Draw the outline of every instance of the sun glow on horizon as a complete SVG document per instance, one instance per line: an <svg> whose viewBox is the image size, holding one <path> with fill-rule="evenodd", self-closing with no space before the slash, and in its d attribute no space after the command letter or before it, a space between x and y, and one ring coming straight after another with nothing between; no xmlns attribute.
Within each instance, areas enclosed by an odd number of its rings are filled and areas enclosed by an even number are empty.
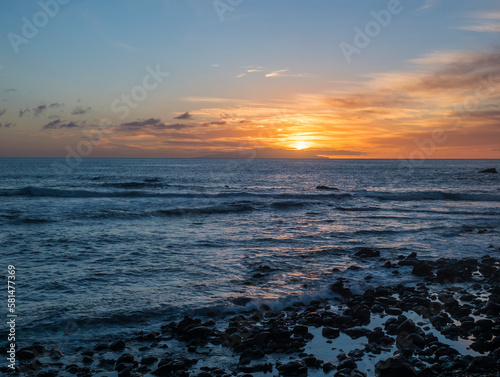
<svg viewBox="0 0 500 377"><path fill-rule="evenodd" d="M310 147L310 144L306 142L302 141L298 141L300 142L296 142L294 146L296 148L294 149L301 150L306 149Z"/></svg>

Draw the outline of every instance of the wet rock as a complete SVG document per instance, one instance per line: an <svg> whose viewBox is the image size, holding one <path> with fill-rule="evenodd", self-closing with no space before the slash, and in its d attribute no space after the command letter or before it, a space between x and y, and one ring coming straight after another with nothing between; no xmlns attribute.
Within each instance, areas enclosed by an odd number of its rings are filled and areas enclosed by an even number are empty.
<svg viewBox="0 0 500 377"><path fill-rule="evenodd" d="M168 359L164 359L159 362L158 367L152 374L162 377L164 376L168 377L172 375L173 372L184 371L193 365L197 362L197 360L183 359L173 359L175 360Z"/></svg>
<svg viewBox="0 0 500 377"><path fill-rule="evenodd" d="M426 344L426 340L420 334L414 333L412 334L410 334L407 338L407 342L411 344L416 346L421 349L424 349Z"/></svg>
<svg viewBox="0 0 500 377"><path fill-rule="evenodd" d="M354 256L359 257L365 258L366 257L379 257L380 255L380 251L371 249L372 248L361 248L359 251L354 254Z"/></svg>
<svg viewBox="0 0 500 377"><path fill-rule="evenodd" d="M202 326L198 326L192 328L187 331L183 337L186 340L195 340L193 339L205 340L211 335L212 331L212 330L206 327Z"/></svg>
<svg viewBox="0 0 500 377"><path fill-rule="evenodd" d="M303 361L299 360L293 360L279 366L277 368L280 374L284 376L306 376L307 374L307 367L305 363Z"/></svg>
<svg viewBox="0 0 500 377"><path fill-rule="evenodd" d="M400 315L402 314L402 310L398 308L394 307L387 307L386 309L385 307L385 312L390 315Z"/></svg>
<svg viewBox="0 0 500 377"><path fill-rule="evenodd" d="M300 335L304 335L308 333L309 331L307 326L303 325L297 325L293 328L292 332L295 334Z"/></svg>
<svg viewBox="0 0 500 377"><path fill-rule="evenodd" d="M343 278L338 278L331 286L331 290L335 293L336 293L345 298L347 298L352 297L352 293L349 288L345 287L344 284L347 280Z"/></svg>
<svg viewBox="0 0 500 377"><path fill-rule="evenodd" d="M493 328L494 322L490 319L480 319L475 322L475 324L478 326L484 331L489 331Z"/></svg>
<svg viewBox="0 0 500 377"><path fill-rule="evenodd" d="M437 279L439 283L444 284L448 284L453 283L460 282L460 280L458 274L458 270L455 269L450 267L445 267L437 270Z"/></svg>
<svg viewBox="0 0 500 377"><path fill-rule="evenodd" d="M491 314L496 314L500 313L500 296L497 296L491 295L488 300L486 304L484 310L485 308L486 313Z"/></svg>
<svg viewBox="0 0 500 377"><path fill-rule="evenodd" d="M379 343L378 342L378 340L384 336L384 332L382 328L380 327L376 327L368 334L366 336L369 342Z"/></svg>
<svg viewBox="0 0 500 377"><path fill-rule="evenodd" d="M16 354L17 359L21 361L26 361L33 360L36 356L36 354L32 351L28 349L20 349Z"/></svg>
<svg viewBox="0 0 500 377"><path fill-rule="evenodd" d="M87 356L85 356L82 360L83 363L88 364L93 362L93 359Z"/></svg>
<svg viewBox="0 0 500 377"><path fill-rule="evenodd" d="M326 190L337 191L338 189L338 188L326 186L324 185L320 185L316 186L316 189L319 190Z"/></svg>
<svg viewBox="0 0 500 377"><path fill-rule="evenodd" d="M98 366L108 371L112 371L113 370L116 363L117 362L113 359L103 359L99 361Z"/></svg>
<svg viewBox="0 0 500 377"><path fill-rule="evenodd" d="M497 367L497 361L495 357L491 356L485 356L481 357L475 357L469 365L466 370L469 372L481 372L492 371L496 369Z"/></svg>
<svg viewBox="0 0 500 377"><path fill-rule="evenodd" d="M364 336L371 333L371 332L369 329L361 327L351 327L353 328L349 328L342 331L349 336L354 339Z"/></svg>
<svg viewBox="0 0 500 377"><path fill-rule="evenodd" d="M413 267L412 274L417 276L424 277L430 277L434 276L432 267L430 264L424 261L420 261Z"/></svg>
<svg viewBox="0 0 500 377"><path fill-rule="evenodd" d="M333 339L337 338L340 334L340 330L341 329L328 326L325 326L322 331L322 336L328 339Z"/></svg>
<svg viewBox="0 0 500 377"><path fill-rule="evenodd" d="M327 362L323 364L322 368L324 372L324 373L328 373L336 368L334 364L330 362Z"/></svg>
<svg viewBox="0 0 500 377"><path fill-rule="evenodd" d="M413 377L418 375L412 365L408 361L408 360L401 355L397 355L384 361L379 361L375 366L375 375L378 377Z"/></svg>
<svg viewBox="0 0 500 377"><path fill-rule="evenodd" d="M129 353L127 353L120 356L116 362L117 364L122 363L133 363L134 361L134 356Z"/></svg>
<svg viewBox="0 0 500 377"><path fill-rule="evenodd" d="M479 171L479 173L494 174L498 174L498 170L497 172L496 168L489 168L487 169L486 169Z"/></svg>
<svg viewBox="0 0 500 377"><path fill-rule="evenodd" d="M94 346L94 351L99 352L103 351L107 349L108 349L108 345L103 343L99 343Z"/></svg>
<svg viewBox="0 0 500 377"><path fill-rule="evenodd" d="M140 364L143 365L150 365L154 363L158 360L158 358L154 356L146 356L142 358Z"/></svg>
<svg viewBox="0 0 500 377"><path fill-rule="evenodd" d="M123 340L119 340L114 342L109 346L109 348L111 351L122 351L124 348L125 350L125 345L126 345L124 341Z"/></svg>
<svg viewBox="0 0 500 377"><path fill-rule="evenodd" d="M398 334L399 333L404 332L411 333L415 332L416 328L416 326L414 322L410 319L406 319L397 329Z"/></svg>
<svg viewBox="0 0 500 377"><path fill-rule="evenodd" d="M265 355L265 353L261 350L263 349L249 349L242 352L239 360L240 364L247 364L254 360L262 359Z"/></svg>
<svg viewBox="0 0 500 377"><path fill-rule="evenodd" d="M213 375L207 372L202 372L198 374L197 377L213 377Z"/></svg>
<svg viewBox="0 0 500 377"><path fill-rule="evenodd" d="M358 369L353 369L350 376L353 377L367 377L367 373L362 371Z"/></svg>
<svg viewBox="0 0 500 377"><path fill-rule="evenodd" d="M64 356L64 354L60 350L56 348L52 348L49 353L49 357L52 359L57 360Z"/></svg>
<svg viewBox="0 0 500 377"><path fill-rule="evenodd" d="M322 366L323 362L315 357L313 356L308 356L303 359L303 361L306 365L307 367L312 368L319 368Z"/></svg>
<svg viewBox="0 0 500 377"><path fill-rule="evenodd" d="M357 368L357 365L355 361L349 358L346 358L340 362L337 366L337 370L339 370L348 369L353 370Z"/></svg>

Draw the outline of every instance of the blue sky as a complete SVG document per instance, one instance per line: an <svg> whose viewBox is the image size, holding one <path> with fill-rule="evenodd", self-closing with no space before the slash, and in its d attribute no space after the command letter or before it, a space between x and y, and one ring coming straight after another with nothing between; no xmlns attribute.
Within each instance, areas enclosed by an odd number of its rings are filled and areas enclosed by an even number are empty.
<svg viewBox="0 0 500 377"><path fill-rule="evenodd" d="M64 156L68 145L74 145L82 136L82 130L94 131L102 119L108 119L115 127L106 131L101 144L95 146L91 157L107 156L180 157L235 150L241 143L255 138L258 130L264 128L273 134L258 147L288 149L335 150L347 150L365 157L398 157L397 140L391 149L334 135L328 127L347 114L321 107L328 98L372 93L384 75L392 75L389 83L407 80L439 69L440 62L434 58L441 54L445 63L481 54L498 54L500 3L492 0L467 1L463 0L400 1L401 12L391 15L391 21L348 63L339 46L343 42L354 45L354 27L362 29L373 20L372 11L379 12L387 9L391 1L301 0L242 0L239 5L231 6L228 0L218 1L232 8L220 17L211 0L124 0L118 1L70 0L65 4L58 4L59 11L15 52L7 35L14 33L22 37L23 17L31 21L43 8L35 1L3 2L0 6L0 78L1 82L0 125L0 156ZM159 67L170 74L122 120L110 109L111 103L142 83L148 67ZM417 105L424 115L435 108L453 105L449 93L441 93L443 101ZM461 150L454 144L450 146L441 145L444 157L466 152L478 158L470 145ZM190 113L186 126L166 127L177 122L174 118L186 112ZM75 127L43 128L57 118L64 125L72 123ZM393 128L410 133L405 116ZM363 124L345 124L362 134ZM496 97L480 98L485 107ZM493 58L489 73L495 73L497 63ZM48 107L35 115L35 109L40 106ZM387 129L381 130L380 138L387 136ZM136 121L140 126L121 126ZM45 4L52 4L57 0L41 0ZM20 109L31 109L20 117ZM485 157L499 156L495 150ZM73 114L76 109L84 110L82 114ZM143 122L158 118L161 122ZM373 129L373 123L363 125Z"/></svg>

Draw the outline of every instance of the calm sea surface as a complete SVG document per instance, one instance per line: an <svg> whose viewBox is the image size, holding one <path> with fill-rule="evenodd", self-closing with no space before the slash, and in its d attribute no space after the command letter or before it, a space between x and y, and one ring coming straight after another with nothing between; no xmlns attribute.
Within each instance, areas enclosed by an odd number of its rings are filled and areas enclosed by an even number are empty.
<svg viewBox="0 0 500 377"><path fill-rule="evenodd" d="M342 271L357 263L362 269L342 274L364 289L369 282L363 279L367 275L375 276L374 285L398 280L380 261L361 261L351 256L361 247L377 248L390 261L416 250L421 258L460 257L500 253L500 174L478 174L481 169L500 166L500 160L429 160L409 170L394 160L208 160L156 159L85 159L73 170L59 170L54 163L64 163L64 159L0 159L0 266L6 275L8 264L16 265L17 275L18 333L25 341L43 338L73 341L145 328L188 312L219 310L233 306L236 298L247 298L279 305L293 298L327 294L327 287ZM333 186L339 190L316 190L317 185Z"/></svg>

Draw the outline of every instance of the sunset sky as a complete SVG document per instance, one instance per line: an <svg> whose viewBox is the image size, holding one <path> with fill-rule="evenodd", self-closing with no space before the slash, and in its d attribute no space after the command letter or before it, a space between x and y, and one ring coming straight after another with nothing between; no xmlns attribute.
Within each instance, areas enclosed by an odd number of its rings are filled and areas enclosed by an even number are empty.
<svg viewBox="0 0 500 377"><path fill-rule="evenodd" d="M500 158L500 2L496 0L398 0L380 1L312 0L61 0L21 1L3 1L0 8L0 157L64 157L73 152L85 157L146 157L411 158Z"/></svg>

